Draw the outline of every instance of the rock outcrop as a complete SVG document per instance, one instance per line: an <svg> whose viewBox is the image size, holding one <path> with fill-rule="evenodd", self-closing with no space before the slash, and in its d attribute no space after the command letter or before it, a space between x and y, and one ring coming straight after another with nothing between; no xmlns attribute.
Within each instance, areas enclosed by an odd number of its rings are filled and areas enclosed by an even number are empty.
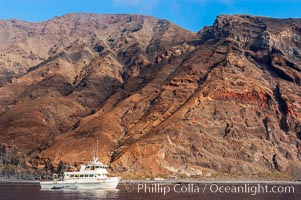
<svg viewBox="0 0 301 200"><path fill-rule="evenodd" d="M13 20L0 22L2 35L0 73L0 141L18 147L26 157L31 168L41 169L46 168L55 170L60 163L77 164L92 157L96 139L100 142L99 155L102 160L110 164L112 172L127 177L177 176L182 177L217 177L221 178L234 177L299 179L301 175L301 97L300 89L301 65L301 19L274 19L244 15L218 16L213 26L207 27L195 34L179 27L167 21L138 15L114 15L70 14L40 23L30 23ZM11 32L16 33L11 39Z"/></svg>

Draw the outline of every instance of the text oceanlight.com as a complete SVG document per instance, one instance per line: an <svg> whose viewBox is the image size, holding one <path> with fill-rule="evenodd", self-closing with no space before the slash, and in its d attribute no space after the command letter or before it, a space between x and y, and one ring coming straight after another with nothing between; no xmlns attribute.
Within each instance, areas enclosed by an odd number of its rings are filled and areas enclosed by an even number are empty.
<svg viewBox="0 0 301 200"><path fill-rule="evenodd" d="M226 194L248 194L253 195L269 193L272 194L272 193L277 194L275 193L284 194L292 194L296 192L294 186L269 185L265 184L248 184L234 185L214 184L216 183L202 185L196 184L180 184L168 185L156 183L157 184L143 184L131 185L127 185L126 188L130 193L135 191L139 193L154 194L161 194L166 195L170 193L190 193L194 194L201 193Z"/></svg>

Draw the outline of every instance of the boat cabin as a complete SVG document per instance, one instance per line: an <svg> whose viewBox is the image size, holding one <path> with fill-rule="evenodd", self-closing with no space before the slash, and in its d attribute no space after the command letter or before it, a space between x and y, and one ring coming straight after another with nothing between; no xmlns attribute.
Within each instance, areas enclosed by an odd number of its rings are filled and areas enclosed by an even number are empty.
<svg viewBox="0 0 301 200"><path fill-rule="evenodd" d="M99 161L98 158L94 157L93 161L86 165L81 165L80 170L80 171L69 172L65 172L64 175L64 180L73 179L80 179L99 178L106 178L108 173L107 169L108 167L108 166Z"/></svg>

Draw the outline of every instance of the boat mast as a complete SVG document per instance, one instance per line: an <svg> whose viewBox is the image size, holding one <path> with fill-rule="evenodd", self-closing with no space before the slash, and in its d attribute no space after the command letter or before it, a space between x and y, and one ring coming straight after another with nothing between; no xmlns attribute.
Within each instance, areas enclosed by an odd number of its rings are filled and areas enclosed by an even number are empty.
<svg viewBox="0 0 301 200"><path fill-rule="evenodd" d="M94 149L94 153L93 160L94 162L98 161L98 141L97 139L96 149Z"/></svg>
<svg viewBox="0 0 301 200"><path fill-rule="evenodd" d="M98 139L97 141L96 154L96 156L95 154L97 161L98 159Z"/></svg>

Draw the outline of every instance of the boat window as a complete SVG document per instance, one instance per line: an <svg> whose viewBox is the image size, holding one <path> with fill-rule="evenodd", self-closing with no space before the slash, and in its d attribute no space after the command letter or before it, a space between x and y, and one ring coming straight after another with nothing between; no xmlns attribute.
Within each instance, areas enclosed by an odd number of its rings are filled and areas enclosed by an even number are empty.
<svg viewBox="0 0 301 200"><path fill-rule="evenodd" d="M93 177L93 174L90 174L89 177Z"/></svg>
<svg viewBox="0 0 301 200"><path fill-rule="evenodd" d="M83 177L85 175L80 175L80 177Z"/></svg>
<svg viewBox="0 0 301 200"><path fill-rule="evenodd" d="M78 173L77 175L76 173L75 177L79 177Z"/></svg>
<svg viewBox="0 0 301 200"><path fill-rule="evenodd" d="M83 176L86 177L88 177L88 175Z"/></svg>
<svg viewBox="0 0 301 200"><path fill-rule="evenodd" d="M94 170L96 168L93 166L92 165L91 170Z"/></svg>
<svg viewBox="0 0 301 200"><path fill-rule="evenodd" d="M70 175L70 177L74 177L74 175Z"/></svg>

